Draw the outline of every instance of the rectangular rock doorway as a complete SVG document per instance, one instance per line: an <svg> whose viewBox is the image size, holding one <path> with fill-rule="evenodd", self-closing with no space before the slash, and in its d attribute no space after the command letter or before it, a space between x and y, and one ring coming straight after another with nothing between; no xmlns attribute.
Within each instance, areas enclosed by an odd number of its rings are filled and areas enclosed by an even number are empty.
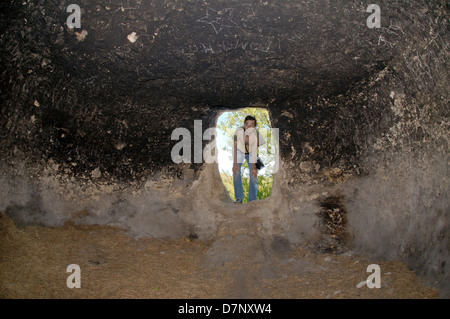
<svg viewBox="0 0 450 319"><path fill-rule="evenodd" d="M233 152L234 136L237 128L244 126L244 120L248 115L253 116L256 120L256 128L265 143L258 147L258 155L264 164L264 167L258 170L257 187L257 201L270 196L273 184L273 176L277 169L277 143L275 134L271 124L268 110L264 108L250 107L231 111L226 111L219 115L216 125L217 131L218 166L220 175L223 183L229 194L230 198L234 201L236 200L233 179ZM247 203L249 196L250 171L247 161L244 161L241 168L241 172L243 191L244 196L243 203Z"/></svg>

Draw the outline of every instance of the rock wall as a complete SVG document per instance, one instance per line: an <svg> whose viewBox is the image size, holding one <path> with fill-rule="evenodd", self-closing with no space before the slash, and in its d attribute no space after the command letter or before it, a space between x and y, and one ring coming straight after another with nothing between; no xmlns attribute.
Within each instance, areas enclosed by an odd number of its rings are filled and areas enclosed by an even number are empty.
<svg viewBox="0 0 450 319"><path fill-rule="evenodd" d="M293 243L308 242L320 244L330 238L319 214L328 198L339 198L337 209L346 213L346 245L365 252L402 260L440 285L448 294L448 278L449 190L448 157L449 140L448 5L441 1L378 1L381 11L381 28L369 28L366 24L368 3L324 0L316 1L139 1L115 2L104 0L95 2L81 1L81 28L70 28L66 25L68 1L26 1L1 4L1 86L0 150L1 210L14 217L17 224L41 223L54 226L69 220L81 223L117 224L126 227L134 236L177 237L190 236L209 239L234 231L233 219L258 223L250 228L264 238L283 238ZM220 112L246 106L266 107L269 111L273 127L280 129L279 149L280 168L276 175L272 195L264 200L241 206L232 204L220 180L216 164L176 164L171 160L172 130L182 127L193 133L194 120L201 120L203 129L214 126Z"/></svg>

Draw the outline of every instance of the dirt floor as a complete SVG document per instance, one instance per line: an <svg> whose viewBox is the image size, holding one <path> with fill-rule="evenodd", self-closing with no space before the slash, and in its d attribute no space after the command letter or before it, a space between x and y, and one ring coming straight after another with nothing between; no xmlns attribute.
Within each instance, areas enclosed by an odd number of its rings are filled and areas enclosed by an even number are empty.
<svg viewBox="0 0 450 319"><path fill-rule="evenodd" d="M106 226L83 226L71 224L56 228L33 226L18 228L9 217L0 213L0 298L147 298L151 299L166 298L173 299L196 298L205 299L228 298L267 298L272 299L287 298L439 298L439 291L426 285L401 262L371 260L348 251L341 254L326 254L305 247L295 246L281 255L267 254L253 262L236 259L229 262L213 263L204 261L212 244L197 239L161 240L150 238L133 239L127 236L123 229ZM381 271L381 289L356 286L371 274L365 271L369 264L379 264ZM68 288L66 282L71 273L65 272L69 264L78 264L81 270L81 288Z"/></svg>

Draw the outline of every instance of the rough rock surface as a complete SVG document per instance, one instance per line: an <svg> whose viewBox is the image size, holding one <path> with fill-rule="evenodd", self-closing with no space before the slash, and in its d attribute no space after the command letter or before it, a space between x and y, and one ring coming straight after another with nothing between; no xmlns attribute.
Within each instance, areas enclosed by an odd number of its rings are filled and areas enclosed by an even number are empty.
<svg viewBox="0 0 450 319"><path fill-rule="evenodd" d="M346 212L348 245L378 255L405 260L415 270L448 287L449 182L448 165L449 138L448 5L445 1L376 1L381 9L381 28L368 28L367 4L356 1L307 0L301 1L165 1L161 0L145 1L78 1L81 11L81 28L69 28L66 23L70 1L8 1L0 4L0 65L1 69L0 166L1 195L0 208L20 224L35 223L58 225L69 219L77 222L126 225L135 236L225 238L232 234L220 232L221 227L238 216L258 219L258 237L281 238L290 242L320 242L327 237L320 218L321 203L329 197L340 197ZM280 163L271 197L258 203L234 208L221 184L216 165L202 163L176 164L171 160L172 130L181 127L193 130L195 120L202 120L203 130L214 125L220 112L246 106L257 106L269 109L273 127L280 129Z"/></svg>

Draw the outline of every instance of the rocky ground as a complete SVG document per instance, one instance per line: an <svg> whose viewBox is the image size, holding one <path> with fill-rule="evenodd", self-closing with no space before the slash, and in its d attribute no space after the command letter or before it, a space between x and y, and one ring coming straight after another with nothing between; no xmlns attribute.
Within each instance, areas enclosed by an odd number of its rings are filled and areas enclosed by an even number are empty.
<svg viewBox="0 0 450 319"><path fill-rule="evenodd" d="M123 229L106 226L92 226L68 224L57 228L30 226L18 228L8 216L0 214L0 298L143 298L148 299L171 298L274 298L439 298L439 291L427 285L401 262L371 259L348 250L341 253L325 253L311 246L291 245L279 238L267 243L249 234L227 233L210 243L193 238L177 240L165 240L150 238L129 238ZM370 274L366 271L369 264L378 264L381 270L381 288L370 288L363 284ZM79 265L81 272L81 288L67 288L67 280L71 273L66 272L69 263Z"/></svg>

